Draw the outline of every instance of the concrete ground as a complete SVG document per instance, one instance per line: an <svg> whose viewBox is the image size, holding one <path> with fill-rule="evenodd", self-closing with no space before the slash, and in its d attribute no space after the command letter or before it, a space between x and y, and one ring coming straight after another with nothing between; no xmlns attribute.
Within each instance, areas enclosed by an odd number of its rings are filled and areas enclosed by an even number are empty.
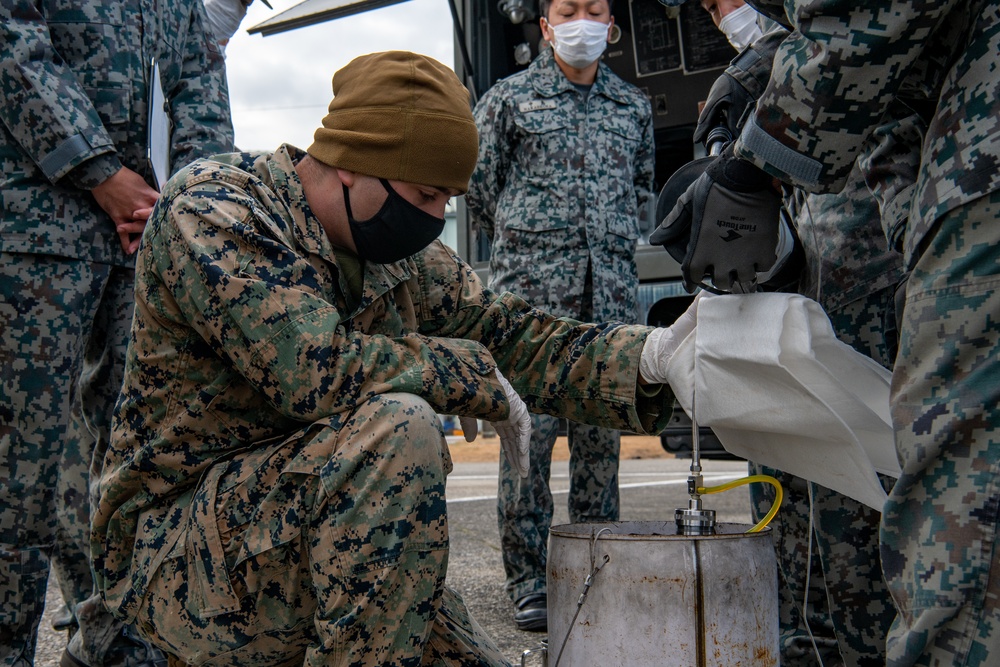
<svg viewBox="0 0 1000 667"><path fill-rule="evenodd" d="M523 651L539 646L547 635L519 631L512 625L513 606L503 589L504 578L496 522L496 497L499 444L498 439L481 437L472 444L459 437L449 437L455 468L448 481L448 499L451 542L448 583L461 594L475 617L514 665L520 665ZM687 506L686 481L690 460L674 458L663 451L658 438L627 436L622 440L622 458L620 466L621 516L622 521L672 521L674 510ZM58 588L50 583L45 616L40 627L36 666L57 667L66 639L65 633L56 633L51 628L51 613L59 605ZM719 522L750 523L746 488L741 488L704 498L705 507L716 510ZM559 439L553 457L552 487L555 495L555 526L568 522L565 500L568 484L567 465L568 453L564 438ZM741 461L703 460L706 484L715 484L746 475L746 463ZM540 658L531 655L525 665L542 665Z"/></svg>

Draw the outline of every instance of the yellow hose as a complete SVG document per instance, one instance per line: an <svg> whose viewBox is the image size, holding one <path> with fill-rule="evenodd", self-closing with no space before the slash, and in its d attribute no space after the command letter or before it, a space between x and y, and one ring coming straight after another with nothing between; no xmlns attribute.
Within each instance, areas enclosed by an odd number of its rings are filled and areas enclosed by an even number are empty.
<svg viewBox="0 0 1000 667"><path fill-rule="evenodd" d="M754 475L738 479L717 486L709 487L697 487L697 494L706 495L726 491L733 488L755 482L761 482L771 484L775 489L775 499L768 513L754 526L747 531L747 533L755 533L760 531L767 526L774 517L780 507L783 497L783 490L778 480L773 477L765 475Z"/></svg>

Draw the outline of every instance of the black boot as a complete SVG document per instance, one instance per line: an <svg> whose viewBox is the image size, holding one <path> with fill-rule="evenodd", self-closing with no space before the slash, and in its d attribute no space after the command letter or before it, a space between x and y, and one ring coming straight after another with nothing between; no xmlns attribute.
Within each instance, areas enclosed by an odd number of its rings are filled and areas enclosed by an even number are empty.
<svg viewBox="0 0 1000 667"><path fill-rule="evenodd" d="M545 593L534 593L519 598L516 602L517 610L514 615L515 626L521 630L535 632L547 632L547 597Z"/></svg>

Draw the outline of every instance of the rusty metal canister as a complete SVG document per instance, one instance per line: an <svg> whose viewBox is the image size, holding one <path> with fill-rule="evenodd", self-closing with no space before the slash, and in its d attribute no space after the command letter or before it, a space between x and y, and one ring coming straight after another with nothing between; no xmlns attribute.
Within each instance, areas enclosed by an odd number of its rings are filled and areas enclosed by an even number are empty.
<svg viewBox="0 0 1000 667"><path fill-rule="evenodd" d="M679 535L674 522L643 522L565 524L550 529L547 572L548 616L548 666L577 667L613 665L671 667L777 667L779 648L777 566L769 528L757 533L747 533L748 525L719 523L712 535Z"/></svg>

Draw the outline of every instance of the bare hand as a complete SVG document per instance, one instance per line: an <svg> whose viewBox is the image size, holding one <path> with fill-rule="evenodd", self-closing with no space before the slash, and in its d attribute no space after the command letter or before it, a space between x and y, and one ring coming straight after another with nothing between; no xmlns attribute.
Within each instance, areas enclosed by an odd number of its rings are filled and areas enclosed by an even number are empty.
<svg viewBox="0 0 1000 667"><path fill-rule="evenodd" d="M147 219L159 195L157 191L149 186L139 174L127 168L123 167L111 177L93 189L92 194L99 205L111 218L115 226L123 250L130 255L136 251Z"/></svg>

